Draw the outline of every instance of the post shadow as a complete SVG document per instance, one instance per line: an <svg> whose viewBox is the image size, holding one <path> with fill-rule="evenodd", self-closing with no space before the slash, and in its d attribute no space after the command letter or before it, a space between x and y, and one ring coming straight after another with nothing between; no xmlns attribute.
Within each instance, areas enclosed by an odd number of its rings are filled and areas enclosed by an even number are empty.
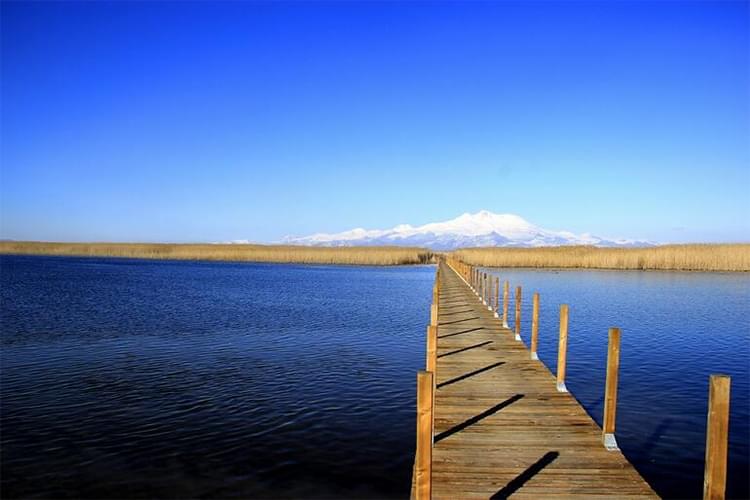
<svg viewBox="0 0 750 500"><path fill-rule="evenodd" d="M542 470L550 464L559 456L559 452L555 451L550 451L543 456L536 462L529 467L523 472L511 481L503 488L490 497L493 500L506 499L511 495L519 490L527 482Z"/></svg>
<svg viewBox="0 0 750 500"><path fill-rule="evenodd" d="M493 343L493 341L486 341L481 343L466 347L438 355L437 357L440 358L456 354L473 349L485 346L486 345Z"/></svg>
<svg viewBox="0 0 750 500"><path fill-rule="evenodd" d="M485 418L494 414L506 407L523 398L524 394L517 394L502 402L467 420L435 436L434 441L435 443L465 429L470 426L484 419Z"/></svg>
<svg viewBox="0 0 750 500"><path fill-rule="evenodd" d="M441 314L448 316L446 315L451 315L467 313L472 312L472 310L470 309L469 310L455 311L448 312L444 312Z"/></svg>
<svg viewBox="0 0 750 500"><path fill-rule="evenodd" d="M439 336L440 339L464 334L469 333L483 329L483 327L476 327L474 328L473 328L449 334Z"/></svg>
<svg viewBox="0 0 750 500"><path fill-rule="evenodd" d="M505 361L501 361L462 375L441 383L437 385L437 388L441 388L447 386L465 379L479 374L497 367L501 365L505 364Z"/></svg>
<svg viewBox="0 0 750 500"><path fill-rule="evenodd" d="M463 322L468 321L480 319L479 317L471 317L473 318L469 318L447 322L439 323L438 326L444 326Z"/></svg>

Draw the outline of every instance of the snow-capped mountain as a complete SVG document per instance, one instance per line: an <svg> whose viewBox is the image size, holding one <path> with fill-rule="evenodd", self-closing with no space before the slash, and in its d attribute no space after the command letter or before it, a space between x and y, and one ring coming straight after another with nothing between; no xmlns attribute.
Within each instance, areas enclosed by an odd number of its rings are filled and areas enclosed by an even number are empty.
<svg viewBox="0 0 750 500"><path fill-rule="evenodd" d="M299 245L327 246L384 245L413 246L426 247L436 250L448 250L465 247L503 246L510 247L526 247L572 245L618 246L649 246L650 242L640 241L604 239L587 233L577 234L566 231L556 231L548 230L532 224L517 215L511 214L497 214L484 210L472 214L466 213L454 219L443 222L431 223L415 227L404 223L388 230L367 230L360 228L333 234L320 233L302 237L286 237L283 243Z"/></svg>

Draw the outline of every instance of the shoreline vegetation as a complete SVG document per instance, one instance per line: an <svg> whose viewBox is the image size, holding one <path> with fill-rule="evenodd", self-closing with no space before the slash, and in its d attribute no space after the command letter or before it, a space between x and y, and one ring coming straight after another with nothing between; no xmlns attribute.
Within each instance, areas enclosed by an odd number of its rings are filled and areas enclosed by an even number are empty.
<svg viewBox="0 0 750 500"><path fill-rule="evenodd" d="M372 265L408 265L432 263L437 252L422 248L389 246L348 247L321 247L278 245L229 244L155 244L133 243L65 243L0 241L0 254L159 259L312 264ZM459 249L449 254L473 265L491 267L581 269L706 271L750 271L750 244L689 244L685 245L668 245L640 248L602 248L587 246L571 246L528 248L510 248L504 247Z"/></svg>
<svg viewBox="0 0 750 500"><path fill-rule="evenodd" d="M487 267L546 268L638 270L711 271L734 271L745 272L750 271L750 244L681 244L634 248L604 248L588 246L571 246L528 248L470 248L457 250L452 255L471 265Z"/></svg>
<svg viewBox="0 0 750 500"><path fill-rule="evenodd" d="M394 265L427 264L432 262L433 253L423 248L386 246L372 247L321 247L278 245L232 244L177 244L107 243L0 242L0 254L93 257L105 257L176 260L192 260L279 263L365 265L376 265L387 266Z"/></svg>

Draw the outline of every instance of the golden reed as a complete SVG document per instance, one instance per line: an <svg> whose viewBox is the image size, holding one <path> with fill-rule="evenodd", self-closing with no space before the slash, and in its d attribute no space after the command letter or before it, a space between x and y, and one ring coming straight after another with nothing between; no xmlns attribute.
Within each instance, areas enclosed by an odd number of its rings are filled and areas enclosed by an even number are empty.
<svg viewBox="0 0 750 500"><path fill-rule="evenodd" d="M641 248L601 248L589 246L572 246L529 248L476 248L462 249L452 252L454 256L471 265L491 267L564 268L643 270L727 271L750 271L750 244L686 244L682 245L665 245Z"/></svg>
<svg viewBox="0 0 750 500"><path fill-rule="evenodd" d="M36 242L0 242L0 254L115 257L131 258L196 260L271 262L278 263L384 265L424 264L432 261L432 252L426 249L406 247L317 247L273 245L227 244L153 244L131 243L58 243Z"/></svg>
<svg viewBox="0 0 750 500"><path fill-rule="evenodd" d="M275 245L215 244L84 243L10 242L0 242L0 254L19 254L114 257L159 259L201 260L325 264L384 265L424 264L432 262L434 253L427 249L407 247L318 247ZM454 256L472 265L493 267L569 268L651 270L732 271L750 271L750 244L691 244L687 245L670 245L642 248L601 248L586 246L543 247L537 248L468 248L451 252Z"/></svg>

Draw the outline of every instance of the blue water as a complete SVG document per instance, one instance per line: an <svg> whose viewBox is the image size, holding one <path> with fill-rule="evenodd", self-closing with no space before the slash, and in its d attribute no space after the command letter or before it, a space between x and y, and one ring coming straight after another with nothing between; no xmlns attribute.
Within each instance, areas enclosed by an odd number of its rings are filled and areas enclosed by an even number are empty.
<svg viewBox="0 0 750 500"><path fill-rule="evenodd" d="M737 498L748 498L750 463L750 274L618 271L571 271L486 269L492 274L510 282L512 295L517 285L522 285L522 340L529 346L533 292L540 292L539 358L556 373L560 304L567 303L570 309L566 386L598 423L602 422L604 388L609 327L621 327L621 358L617 407L616 438L622 451L661 496L698 499L702 496L709 375L719 373L731 375L730 423L727 496ZM514 304L512 300L509 309L510 325L514 324Z"/></svg>
<svg viewBox="0 0 750 500"><path fill-rule="evenodd" d="M428 321L434 267L370 268L1 256L0 260L2 353L0 442L2 491L5 498L23 496L66 498L139 497L391 497L408 495L414 451L414 405L416 372L424 361L422 334Z"/></svg>
<svg viewBox="0 0 750 500"><path fill-rule="evenodd" d="M415 373L424 364L424 342L434 267L371 268L0 256L0 478L3 497L408 497L413 459ZM515 271L497 273L524 287L523 339L529 332L531 292L541 292L540 357L555 370L558 304L567 301L571 309L567 386L597 420L601 419L607 328L619 325L623 330L617 434L621 448L662 496L701 497L708 374L720 372L732 375L729 494L747 497L750 325L750 275L741 274Z"/></svg>

